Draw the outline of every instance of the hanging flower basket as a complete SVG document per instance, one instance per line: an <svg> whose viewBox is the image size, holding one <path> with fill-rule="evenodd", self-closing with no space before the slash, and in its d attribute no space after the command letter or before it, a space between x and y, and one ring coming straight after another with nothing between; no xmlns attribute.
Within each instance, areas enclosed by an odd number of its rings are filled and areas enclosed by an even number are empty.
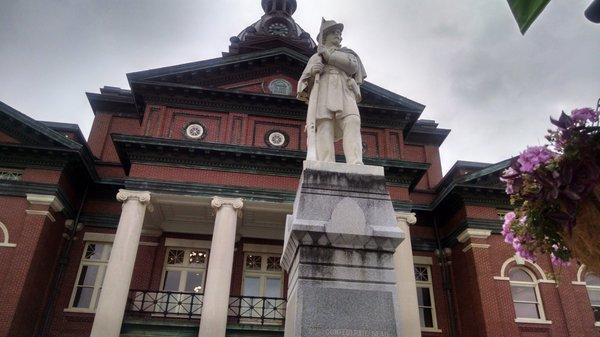
<svg viewBox="0 0 600 337"><path fill-rule="evenodd" d="M519 155L509 168L505 170L501 179L506 185L506 192L510 197L515 210L506 214L502 232L506 242L512 244L517 254L526 259L535 260L538 253L549 254L553 263L559 266L569 264L572 257L587 265L589 269L600 275L600 141L599 112L588 108L573 110L569 116L563 112L558 120L550 119L557 129L550 130L546 138L550 143L544 146L529 147Z"/></svg>
<svg viewBox="0 0 600 337"><path fill-rule="evenodd" d="M588 270L593 272L597 275L600 275L600 185L597 185L585 201L582 202L576 218L576 223L570 236L567 230L563 233L563 237L565 244L570 250L573 257L585 264Z"/></svg>

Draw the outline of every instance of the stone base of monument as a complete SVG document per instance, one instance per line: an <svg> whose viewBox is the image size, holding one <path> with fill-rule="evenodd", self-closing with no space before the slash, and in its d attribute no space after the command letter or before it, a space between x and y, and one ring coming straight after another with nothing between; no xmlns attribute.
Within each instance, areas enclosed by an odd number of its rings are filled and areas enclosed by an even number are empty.
<svg viewBox="0 0 600 337"><path fill-rule="evenodd" d="M394 250L404 238L404 233L398 228L393 207L387 191L382 167L306 161L295 200L293 214L287 218L284 248L281 264L289 274L285 337L322 337L326 336L401 337L398 315L398 308L393 259Z"/></svg>

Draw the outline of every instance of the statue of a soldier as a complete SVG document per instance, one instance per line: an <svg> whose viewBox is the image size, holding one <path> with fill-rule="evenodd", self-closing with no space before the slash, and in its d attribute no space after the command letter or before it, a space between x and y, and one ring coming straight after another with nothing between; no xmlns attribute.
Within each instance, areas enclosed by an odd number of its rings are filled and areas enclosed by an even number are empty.
<svg viewBox="0 0 600 337"><path fill-rule="evenodd" d="M348 164L363 164L362 159L361 121L357 104L361 99L360 86L367 75L358 55L350 49L341 47L343 24L323 19L317 39L319 46L316 54L311 57L298 83L298 99L308 102L307 127L308 134L307 159L330 162L335 162L334 142L342 138L345 158Z"/></svg>

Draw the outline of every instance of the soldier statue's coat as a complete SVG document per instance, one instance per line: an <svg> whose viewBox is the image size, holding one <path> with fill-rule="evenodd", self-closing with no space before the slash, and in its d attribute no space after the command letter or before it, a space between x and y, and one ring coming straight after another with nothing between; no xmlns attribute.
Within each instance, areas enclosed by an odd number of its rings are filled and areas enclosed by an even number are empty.
<svg viewBox="0 0 600 337"><path fill-rule="evenodd" d="M362 84L366 76L366 72L359 57L353 50L343 47L331 47L325 51L329 53L329 62L326 62L322 55L326 47L321 44L318 51L309 60L299 80L297 98L304 101L308 102L314 81L314 77L312 74L312 69L315 64L324 63L324 68L320 78L317 103L316 119L333 119L340 120L345 117L351 115L360 116L357 104L362 98L359 86ZM341 130L336 130L335 140L339 139L341 135ZM327 27L319 34L318 41L322 43L321 39L324 30L331 27Z"/></svg>

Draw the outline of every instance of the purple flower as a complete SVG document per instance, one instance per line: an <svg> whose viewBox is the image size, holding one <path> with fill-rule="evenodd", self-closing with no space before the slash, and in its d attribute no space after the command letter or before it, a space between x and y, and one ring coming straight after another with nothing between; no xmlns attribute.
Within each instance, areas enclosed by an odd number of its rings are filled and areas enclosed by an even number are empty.
<svg viewBox="0 0 600 337"><path fill-rule="evenodd" d="M599 118L599 113L590 108L581 108L577 109L574 109L571 113L571 117L575 123L584 124L588 121L593 122L597 122Z"/></svg>
<svg viewBox="0 0 600 337"><path fill-rule="evenodd" d="M500 181L506 183L506 193L510 195L515 193L514 186L515 178L517 178L520 174L520 172L519 172L512 167L510 167L503 171L501 178L500 176Z"/></svg>
<svg viewBox="0 0 600 337"><path fill-rule="evenodd" d="M512 244L514 249L518 252L518 251L522 249L521 241L520 238L516 237L514 237Z"/></svg>
<svg viewBox="0 0 600 337"><path fill-rule="evenodd" d="M566 267L570 265L570 261L565 261L559 257L555 256L553 252L549 255L551 256L551 261L554 266L561 267Z"/></svg>
<svg viewBox="0 0 600 337"><path fill-rule="evenodd" d="M504 224L509 224L513 221L515 220L516 216L515 212L511 211L511 212L506 213L504 217Z"/></svg>
<svg viewBox="0 0 600 337"><path fill-rule="evenodd" d="M529 173L532 172L539 167L539 165L547 163L548 161L556 156L556 153L552 152L545 146L533 146L531 147L527 147L527 149L521 153L517 161L520 165L520 171Z"/></svg>
<svg viewBox="0 0 600 337"><path fill-rule="evenodd" d="M504 237L504 241L509 244L513 242L514 238L514 236L513 232L509 229L508 230L504 229L502 230L502 234Z"/></svg>

